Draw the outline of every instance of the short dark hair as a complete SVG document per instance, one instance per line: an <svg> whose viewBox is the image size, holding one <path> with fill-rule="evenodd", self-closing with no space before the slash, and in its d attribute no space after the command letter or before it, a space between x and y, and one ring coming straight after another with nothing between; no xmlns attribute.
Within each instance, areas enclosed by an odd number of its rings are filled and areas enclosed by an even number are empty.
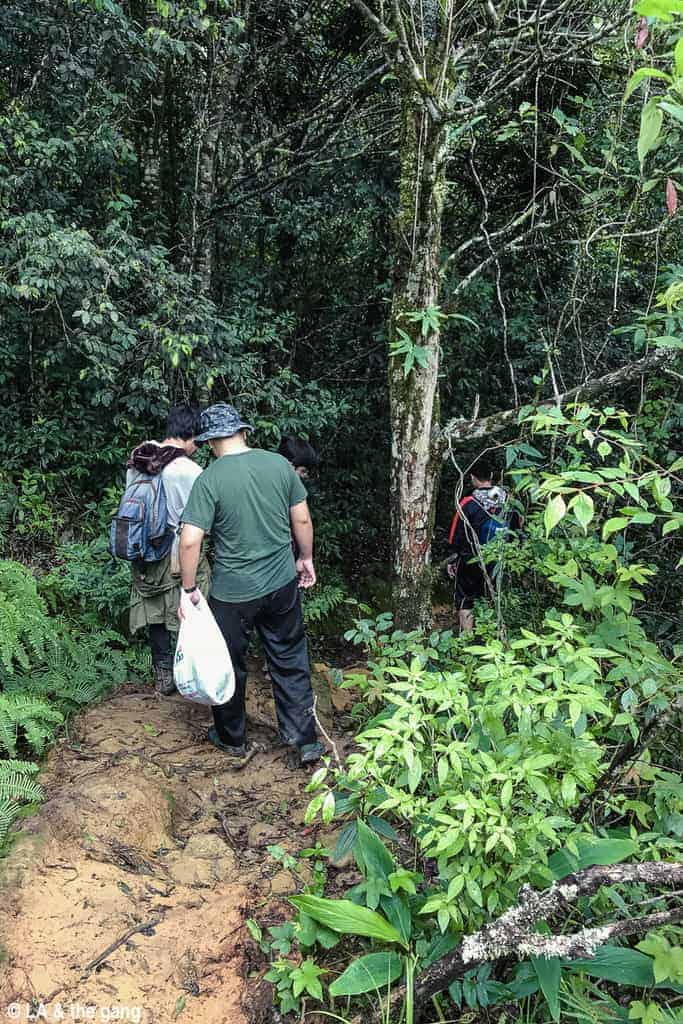
<svg viewBox="0 0 683 1024"><path fill-rule="evenodd" d="M176 406L171 408L168 414L166 426L166 436L170 438L175 437L185 440L189 440L193 438L200 432L199 421L199 412L196 408L186 405Z"/></svg>
<svg viewBox="0 0 683 1024"><path fill-rule="evenodd" d="M483 481L492 480L495 472L495 467L492 461L484 457L479 457L470 468L470 474L478 479Z"/></svg>
<svg viewBox="0 0 683 1024"><path fill-rule="evenodd" d="M310 443L304 439L291 435L282 437L279 447L278 452L292 464L296 468L303 467L311 469L315 468L319 462L319 457L317 453Z"/></svg>

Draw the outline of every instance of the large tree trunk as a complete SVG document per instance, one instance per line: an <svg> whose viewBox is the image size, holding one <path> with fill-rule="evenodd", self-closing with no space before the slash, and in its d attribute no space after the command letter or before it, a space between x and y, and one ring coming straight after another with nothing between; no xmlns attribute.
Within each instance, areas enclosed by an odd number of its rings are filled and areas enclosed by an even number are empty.
<svg viewBox="0 0 683 1024"><path fill-rule="evenodd" d="M426 366L417 361L406 375L404 353L390 358L389 375L392 447L391 488L392 545L394 554L394 601L396 624L403 629L427 625L431 616L431 586L430 547L435 515L435 496L441 464L432 443L439 417L438 387L439 339L438 317L428 328L425 321L411 321L405 314L432 312L439 306L439 274L445 166L446 138L444 127L434 122L407 86L402 90L402 120L400 192L396 228L397 250L390 328L390 343L404 341L409 337L413 344L427 350Z"/></svg>

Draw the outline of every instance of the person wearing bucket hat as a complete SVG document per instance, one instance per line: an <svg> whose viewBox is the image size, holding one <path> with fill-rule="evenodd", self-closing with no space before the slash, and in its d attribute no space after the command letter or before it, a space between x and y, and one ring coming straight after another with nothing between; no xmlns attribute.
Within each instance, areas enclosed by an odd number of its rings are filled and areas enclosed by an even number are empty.
<svg viewBox="0 0 683 1024"><path fill-rule="evenodd" d="M196 443L208 443L216 459L196 480L184 511L180 547L182 583L191 600L198 600L196 573L204 534L211 534L214 558L209 604L226 641L235 671L235 694L228 703L213 708L214 726L208 732L208 740L238 762L248 757L245 704L248 648L255 629L263 642L272 681L279 731L284 742L295 748L302 766L319 760L324 751L316 733L309 659L299 590L314 585L316 578L312 557L313 533L304 485L288 461L280 455L247 445L247 434L254 428L228 403L217 403L202 412ZM299 557L295 563L291 535L296 541Z"/></svg>
<svg viewBox="0 0 683 1024"><path fill-rule="evenodd" d="M252 425L244 421L233 406L226 403L218 403L201 412L200 423L200 432L194 439L196 445L218 438L230 438L242 431L250 431L254 429Z"/></svg>

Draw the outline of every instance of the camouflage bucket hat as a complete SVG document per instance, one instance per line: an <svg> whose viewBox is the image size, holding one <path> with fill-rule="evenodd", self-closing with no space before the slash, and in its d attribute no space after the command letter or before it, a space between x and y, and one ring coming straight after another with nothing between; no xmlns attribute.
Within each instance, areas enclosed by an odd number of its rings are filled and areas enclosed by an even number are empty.
<svg viewBox="0 0 683 1024"><path fill-rule="evenodd" d="M254 429L252 425L243 421L236 409L227 403L218 403L209 407L201 413L200 422L200 432L194 439L196 444L202 443L211 439L229 437L244 429L250 430Z"/></svg>

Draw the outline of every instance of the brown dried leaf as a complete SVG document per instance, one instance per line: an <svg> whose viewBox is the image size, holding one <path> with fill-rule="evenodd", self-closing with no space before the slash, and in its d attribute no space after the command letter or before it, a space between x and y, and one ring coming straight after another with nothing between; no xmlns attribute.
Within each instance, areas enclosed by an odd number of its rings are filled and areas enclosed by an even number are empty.
<svg viewBox="0 0 683 1024"><path fill-rule="evenodd" d="M668 178L666 185L666 203L669 215L673 216L676 212L678 204L678 196L676 187L672 179Z"/></svg>
<svg viewBox="0 0 683 1024"><path fill-rule="evenodd" d="M649 33L646 17L641 17L638 24L638 27L635 39L635 49L643 49L648 39Z"/></svg>

